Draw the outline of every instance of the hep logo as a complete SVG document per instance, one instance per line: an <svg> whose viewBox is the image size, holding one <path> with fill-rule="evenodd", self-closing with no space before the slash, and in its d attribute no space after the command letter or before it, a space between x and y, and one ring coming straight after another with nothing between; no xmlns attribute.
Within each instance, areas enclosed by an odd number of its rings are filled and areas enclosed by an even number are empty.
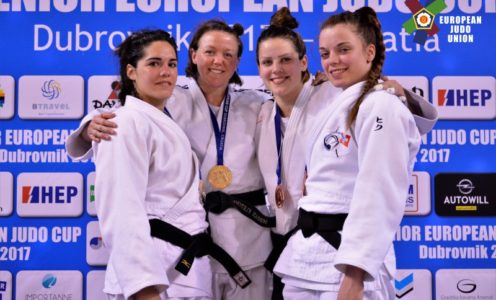
<svg viewBox="0 0 496 300"><path fill-rule="evenodd" d="M410 34L416 31L414 38L414 42L418 44L424 45L427 39L427 36L433 36L439 32L439 28L434 22L435 16L447 7L447 6L443 0L437 0L433 1L431 0L429 5L425 8L418 0L406 0L405 3L410 10L412 12L413 16L403 24L403 28Z"/></svg>
<svg viewBox="0 0 496 300"><path fill-rule="evenodd" d="M22 203L54 203L59 204L68 203L72 203L72 199L79 193L77 187L73 186L22 186Z"/></svg>
<svg viewBox="0 0 496 300"><path fill-rule="evenodd" d="M461 106L478 107L482 107L486 106L488 100L491 100L492 94L490 90L465 89L461 90L453 90L439 89L437 93L438 99L438 106Z"/></svg>

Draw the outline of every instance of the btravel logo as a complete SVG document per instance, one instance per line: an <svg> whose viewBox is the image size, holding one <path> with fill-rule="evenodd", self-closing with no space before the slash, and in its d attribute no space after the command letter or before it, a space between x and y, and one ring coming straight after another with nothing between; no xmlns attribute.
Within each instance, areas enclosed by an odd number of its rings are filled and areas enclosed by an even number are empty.
<svg viewBox="0 0 496 300"><path fill-rule="evenodd" d="M12 298L12 274L8 271L0 271L0 300L11 300Z"/></svg>
<svg viewBox="0 0 496 300"><path fill-rule="evenodd" d="M89 265L94 266L103 266L107 264L109 257L109 252L105 245L100 232L98 221L92 221L87 224L86 233L86 260Z"/></svg>
<svg viewBox="0 0 496 300"><path fill-rule="evenodd" d="M74 300L78 299L82 299L82 274L78 271L67 271L57 270L41 271L19 271L16 276L16 299L24 299L28 300L43 299L70 299Z"/></svg>
<svg viewBox="0 0 496 300"><path fill-rule="evenodd" d="M436 282L436 299L496 299L496 289L495 285L496 279L496 269L441 269L436 272L435 280Z"/></svg>
<svg viewBox="0 0 496 300"><path fill-rule="evenodd" d="M14 113L14 102L15 82L13 77L9 76L0 76L0 119L9 119L13 117Z"/></svg>
<svg viewBox="0 0 496 300"><path fill-rule="evenodd" d="M469 76L465 77L451 76L436 76L433 80L433 91L432 100L433 104L437 109L439 113L439 118L444 119L481 119L488 120L496 118L496 98L495 93L496 79L491 76Z"/></svg>
<svg viewBox="0 0 496 300"><path fill-rule="evenodd" d="M408 191L408 195L406 203L405 211L405 215L426 215L431 212L430 181L430 176L428 172L413 172L410 182Z"/></svg>
<svg viewBox="0 0 496 300"><path fill-rule="evenodd" d="M403 27L408 34L415 32L414 38L414 42L418 44L424 45L428 37L432 37L439 32L439 29L435 22L435 18L441 11L447 7L446 3L442 0L429 1L429 4L425 8L418 0L406 0L405 4L413 14L411 18L406 21L403 25Z"/></svg>
<svg viewBox="0 0 496 300"><path fill-rule="evenodd" d="M19 116L24 119L78 119L83 116L84 108L84 79L80 76L22 76L19 80Z"/></svg>
<svg viewBox="0 0 496 300"><path fill-rule="evenodd" d="M96 198L95 193L95 172L91 172L87 175L86 182L87 183L86 190L86 203L87 213L92 216L97 216L96 211L95 202Z"/></svg>
<svg viewBox="0 0 496 300"><path fill-rule="evenodd" d="M443 216L496 216L496 190L493 188L496 181L496 173L438 173L435 178L435 209L437 214Z"/></svg>
<svg viewBox="0 0 496 300"><path fill-rule="evenodd" d="M82 189L83 181L81 173L20 173L17 178L17 212L19 216L26 217L56 217L60 216L71 217L75 217L81 215L82 211Z"/></svg>
<svg viewBox="0 0 496 300"><path fill-rule="evenodd" d="M89 112L95 109L105 110L109 110L113 108L118 102L118 95L120 91L120 78L116 76L91 76L88 80L88 89L87 91L88 95L87 108Z"/></svg>
<svg viewBox="0 0 496 300"><path fill-rule="evenodd" d="M395 283L396 299L409 300L415 300L419 299L426 300L432 300L432 287L431 280L432 276L430 271L426 269L398 269L396 273L395 279Z"/></svg>
<svg viewBox="0 0 496 300"><path fill-rule="evenodd" d="M8 172L0 172L0 216L7 216L11 214L13 209L13 175Z"/></svg>

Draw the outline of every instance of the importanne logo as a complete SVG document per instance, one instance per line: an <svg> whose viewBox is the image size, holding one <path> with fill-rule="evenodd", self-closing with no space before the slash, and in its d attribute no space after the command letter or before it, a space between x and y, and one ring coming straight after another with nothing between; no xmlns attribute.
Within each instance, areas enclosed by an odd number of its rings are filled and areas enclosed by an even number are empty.
<svg viewBox="0 0 496 300"><path fill-rule="evenodd" d="M42 95L49 100L52 100L58 98L62 90L61 85L60 83L54 80L49 80L44 82L42 87L41 88Z"/></svg>
<svg viewBox="0 0 496 300"><path fill-rule="evenodd" d="M47 289L51 288L51 287L55 286L55 285L57 281L57 277L52 274L47 274L43 277L42 282L42 286Z"/></svg>
<svg viewBox="0 0 496 300"><path fill-rule="evenodd" d="M442 0L436 0L425 7L417 0L406 0L405 3L412 13L412 17L403 24L403 27L409 35L415 31L414 42L418 44L424 45L426 41L428 36L431 37L438 33L439 29L434 20L436 15L440 13L441 11L447 7L446 3Z"/></svg>
<svg viewBox="0 0 496 300"><path fill-rule="evenodd" d="M395 284L396 296L399 300L400 299L408 294L413 291L414 287L414 275L415 274L411 273L404 277L405 278L399 280L395 279Z"/></svg>
<svg viewBox="0 0 496 300"><path fill-rule="evenodd" d="M477 286L475 282L469 279L463 279L457 282L457 290L461 292L466 294L471 293L476 290Z"/></svg>

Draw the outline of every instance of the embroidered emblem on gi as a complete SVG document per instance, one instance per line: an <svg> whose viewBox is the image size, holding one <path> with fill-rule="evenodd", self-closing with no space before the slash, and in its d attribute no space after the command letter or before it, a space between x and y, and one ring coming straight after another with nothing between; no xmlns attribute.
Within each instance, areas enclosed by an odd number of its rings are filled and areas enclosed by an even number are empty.
<svg viewBox="0 0 496 300"><path fill-rule="evenodd" d="M383 127L383 119L379 117L377 117L376 120L376 126L374 130L375 131L381 130Z"/></svg>
<svg viewBox="0 0 496 300"><path fill-rule="evenodd" d="M351 139L351 135L341 132L335 131L325 136L324 141L324 145L326 149L330 151L334 150L337 156L339 157L338 152L338 147L340 144L347 148Z"/></svg>

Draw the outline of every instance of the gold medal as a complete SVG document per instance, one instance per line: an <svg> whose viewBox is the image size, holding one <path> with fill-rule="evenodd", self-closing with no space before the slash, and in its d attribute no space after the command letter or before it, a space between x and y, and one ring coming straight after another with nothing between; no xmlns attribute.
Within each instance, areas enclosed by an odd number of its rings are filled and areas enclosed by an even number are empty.
<svg viewBox="0 0 496 300"><path fill-rule="evenodd" d="M211 186L217 189L223 189L227 187L231 184L232 180L232 174L230 170L226 166L222 165L216 165L210 169L208 173L207 179Z"/></svg>
<svg viewBox="0 0 496 300"><path fill-rule="evenodd" d="M281 184L280 184L276 187L275 194L276 205L278 208L282 208L283 205L286 197L286 192L287 194L285 187Z"/></svg>

